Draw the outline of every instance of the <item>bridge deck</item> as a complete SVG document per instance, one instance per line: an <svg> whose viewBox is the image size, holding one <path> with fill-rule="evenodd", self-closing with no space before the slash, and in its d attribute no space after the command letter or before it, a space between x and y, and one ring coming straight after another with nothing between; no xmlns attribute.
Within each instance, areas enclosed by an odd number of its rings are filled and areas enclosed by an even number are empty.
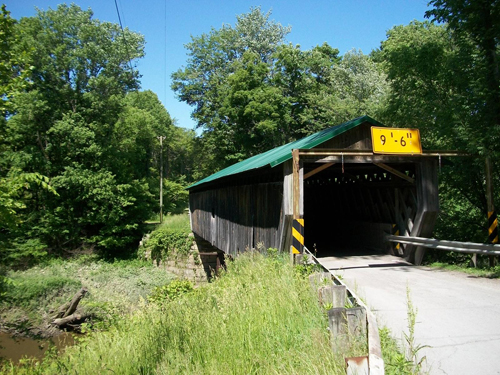
<svg viewBox="0 0 500 375"><path fill-rule="evenodd" d="M416 344L430 346L418 352L420 356L426 355L428 368L431 374L500 374L500 362L498 358L500 351L500 281L481 278L461 273L414 266L399 258L388 255L372 255L366 254L351 256L342 253L340 256L319 258L318 260L335 274L341 276L344 282L362 297L377 316L380 326L387 325L400 340L403 336L402 332L408 332L407 317L406 289L408 285L413 305L418 309L416 329Z"/></svg>

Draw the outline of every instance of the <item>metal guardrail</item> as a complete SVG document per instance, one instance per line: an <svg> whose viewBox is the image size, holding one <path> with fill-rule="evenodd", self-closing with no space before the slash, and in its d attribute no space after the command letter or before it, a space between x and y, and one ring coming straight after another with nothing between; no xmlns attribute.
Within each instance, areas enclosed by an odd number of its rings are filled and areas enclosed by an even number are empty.
<svg viewBox="0 0 500 375"><path fill-rule="evenodd" d="M316 264L323 268L323 270L331 275L332 279L336 285L344 285L347 293L351 300L355 300L357 306L361 306L366 310L368 354L368 370L367 374L372 375L384 375L385 370L384 365L384 361L382 357L382 353L379 333L378 326L375 315L371 311L365 304L347 285L328 269L304 246L304 255L306 255ZM361 367L358 372L360 374L365 373Z"/></svg>
<svg viewBox="0 0 500 375"><path fill-rule="evenodd" d="M492 244L482 244L469 242L465 242L442 240L433 239L418 237L387 235L386 237L387 241L403 244L419 246L440 250L451 251L474 254L493 255L500 255L500 245Z"/></svg>

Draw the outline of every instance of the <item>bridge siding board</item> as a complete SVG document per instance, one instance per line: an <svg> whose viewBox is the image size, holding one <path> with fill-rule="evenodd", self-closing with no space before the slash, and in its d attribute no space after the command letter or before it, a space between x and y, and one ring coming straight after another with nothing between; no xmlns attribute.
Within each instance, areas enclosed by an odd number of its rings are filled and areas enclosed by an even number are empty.
<svg viewBox="0 0 500 375"><path fill-rule="evenodd" d="M265 184L236 186L220 189L204 191L190 194L190 203L193 232L204 238L210 238L211 244L229 254L235 255L248 249L254 247L261 242L265 248L274 247L279 249L284 225L280 225L282 217L283 184Z"/></svg>
<svg viewBox="0 0 500 375"><path fill-rule="evenodd" d="M366 123L360 125L325 142L321 144L321 148L341 149L358 150L372 150L371 133L371 124Z"/></svg>

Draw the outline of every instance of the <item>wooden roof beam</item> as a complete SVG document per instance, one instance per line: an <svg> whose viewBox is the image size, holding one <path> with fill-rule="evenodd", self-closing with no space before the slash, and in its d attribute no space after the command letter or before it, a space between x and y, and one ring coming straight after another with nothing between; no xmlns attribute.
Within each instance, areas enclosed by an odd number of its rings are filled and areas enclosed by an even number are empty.
<svg viewBox="0 0 500 375"><path fill-rule="evenodd" d="M306 179L326 169L335 164L336 163L326 163L322 165L309 172L305 174L303 178Z"/></svg>
<svg viewBox="0 0 500 375"><path fill-rule="evenodd" d="M426 150L423 151L422 154L377 154L370 150L341 149L312 148L314 149L299 149L299 155L302 156L373 156L380 155L398 157L440 157L438 156L445 157L472 156L474 155L469 154L462 151L448 151Z"/></svg>
<svg viewBox="0 0 500 375"><path fill-rule="evenodd" d="M415 180L404 173L401 172L383 163L372 163L375 165L397 176L398 177L403 179L413 184L415 181Z"/></svg>

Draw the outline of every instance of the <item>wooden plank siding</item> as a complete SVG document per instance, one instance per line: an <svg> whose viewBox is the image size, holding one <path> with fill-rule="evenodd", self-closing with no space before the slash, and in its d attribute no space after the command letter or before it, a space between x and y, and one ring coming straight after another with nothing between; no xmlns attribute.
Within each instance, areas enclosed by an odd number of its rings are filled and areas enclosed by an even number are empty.
<svg viewBox="0 0 500 375"><path fill-rule="evenodd" d="M372 150L371 129L372 124L365 123L358 126L327 141L320 145L321 148L341 149L354 150Z"/></svg>
<svg viewBox="0 0 500 375"><path fill-rule="evenodd" d="M264 249L271 247L278 248L282 245L283 217L283 183L274 182L252 185L235 186L190 193L190 208L193 232L210 241L212 245L222 250L227 254L235 255L248 249L254 248L261 243Z"/></svg>

